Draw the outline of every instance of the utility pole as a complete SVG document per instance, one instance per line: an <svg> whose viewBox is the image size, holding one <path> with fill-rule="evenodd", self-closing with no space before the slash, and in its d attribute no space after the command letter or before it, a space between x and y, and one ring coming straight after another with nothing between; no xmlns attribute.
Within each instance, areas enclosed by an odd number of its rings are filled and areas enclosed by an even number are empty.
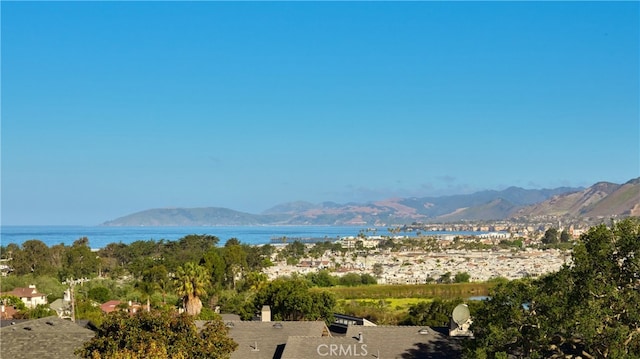
<svg viewBox="0 0 640 359"><path fill-rule="evenodd" d="M75 283L73 279L69 280L68 281L70 285L70 291L71 311L71 321L75 323L76 322L75 311L75 298L74 287Z"/></svg>

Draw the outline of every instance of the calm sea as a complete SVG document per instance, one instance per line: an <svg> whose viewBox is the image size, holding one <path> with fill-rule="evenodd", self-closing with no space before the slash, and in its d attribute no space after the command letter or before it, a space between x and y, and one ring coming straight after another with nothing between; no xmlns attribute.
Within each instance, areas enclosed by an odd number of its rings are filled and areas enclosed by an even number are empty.
<svg viewBox="0 0 640 359"><path fill-rule="evenodd" d="M368 235L391 235L386 228L379 227L374 230L353 226L235 226L161 227L120 227L98 226L0 226L0 242L4 247L10 243L21 244L28 240L37 239L50 246L62 243L69 246L76 240L82 237L88 237L91 248L102 248L111 243L121 243L129 244L138 240L176 240L190 234L201 234L213 235L219 238L222 246L229 238L237 238L242 243L254 245L272 243L271 238L325 238L329 240L336 240L341 237L350 236L355 236L362 232ZM430 235L447 234L465 235L472 234L479 234L479 232L429 232ZM400 233L400 235L413 236L412 232Z"/></svg>
<svg viewBox="0 0 640 359"><path fill-rule="evenodd" d="M0 226L0 243L4 246L10 243L21 244L26 240L37 239L50 246L62 243L69 246L76 240L82 237L88 237L91 248L101 248L110 243L116 243L120 242L128 244L138 240L176 240L190 234L202 234L213 235L220 238L220 245L224 244L229 238L238 238L242 243L251 244L263 244L270 243L272 238L277 238L285 236L289 238L326 238L333 241L340 237L357 235L363 228L351 226L237 226L187 227L119 227L97 226ZM375 232L381 235L388 235L386 228L380 228Z"/></svg>

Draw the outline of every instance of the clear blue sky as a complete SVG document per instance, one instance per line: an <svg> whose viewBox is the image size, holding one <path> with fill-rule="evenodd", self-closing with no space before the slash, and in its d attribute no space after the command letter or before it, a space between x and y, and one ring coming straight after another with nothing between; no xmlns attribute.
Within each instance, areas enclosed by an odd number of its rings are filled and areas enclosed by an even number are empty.
<svg viewBox="0 0 640 359"><path fill-rule="evenodd" d="M287 201L365 202L393 197L453 194L508 187L539 188L591 185L599 181L622 183L640 175L639 82L639 3L555 2L474 3L452 2L253 3L207 2L1 2L2 120L2 224L96 224L140 210L161 207L224 207L255 213Z"/></svg>

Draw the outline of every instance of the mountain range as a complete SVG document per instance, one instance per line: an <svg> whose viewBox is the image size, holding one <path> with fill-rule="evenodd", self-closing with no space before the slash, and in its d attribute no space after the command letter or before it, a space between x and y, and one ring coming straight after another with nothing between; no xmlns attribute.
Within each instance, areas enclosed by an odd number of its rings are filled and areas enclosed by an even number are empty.
<svg viewBox="0 0 640 359"><path fill-rule="evenodd" d="M317 204L302 201L279 204L259 214L252 214L219 207L193 208L162 208L145 210L105 222L105 226L195 226L218 225L364 225L379 226L407 224L415 222L432 223L503 220L515 218L532 218L542 216L558 216L572 218L584 218L622 216L640 216L640 176L623 184L600 182L586 188L527 189L512 187L500 191L488 190L470 194L433 197L396 198L373 202L340 204L333 202L325 202Z"/></svg>

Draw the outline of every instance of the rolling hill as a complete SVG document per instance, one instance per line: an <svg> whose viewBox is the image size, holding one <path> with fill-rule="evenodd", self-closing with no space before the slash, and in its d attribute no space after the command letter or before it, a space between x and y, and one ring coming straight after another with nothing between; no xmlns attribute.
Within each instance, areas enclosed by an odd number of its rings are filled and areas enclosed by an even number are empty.
<svg viewBox="0 0 640 359"><path fill-rule="evenodd" d="M315 204L302 201L280 204L269 209L260 214L244 213L225 208L171 208L151 209L124 216L104 223L108 226L192 226L215 225L361 225L382 226L417 222L428 223L442 223L466 220L502 220L517 217L555 216L582 217L621 216L640 216L640 177L623 184L600 182L586 188L526 189L511 187L501 191L483 191L465 195L415 198L397 198L367 203L353 203L341 204L330 202Z"/></svg>
<svg viewBox="0 0 640 359"><path fill-rule="evenodd" d="M629 181L622 185L608 182L599 182L590 187L578 192L561 194L544 201L521 209L514 213L515 216L538 216L547 215L577 217L635 216L640 216L640 177Z"/></svg>

